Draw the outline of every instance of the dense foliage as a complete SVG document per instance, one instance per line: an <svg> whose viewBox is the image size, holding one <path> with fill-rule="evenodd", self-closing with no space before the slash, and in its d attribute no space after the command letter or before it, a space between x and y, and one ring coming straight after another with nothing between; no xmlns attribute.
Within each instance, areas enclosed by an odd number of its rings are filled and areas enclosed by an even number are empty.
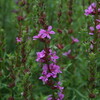
<svg viewBox="0 0 100 100"><path fill-rule="evenodd" d="M94 100L100 100L100 41L100 4L99 0L0 0L0 100L89 100L93 99Z"/></svg>

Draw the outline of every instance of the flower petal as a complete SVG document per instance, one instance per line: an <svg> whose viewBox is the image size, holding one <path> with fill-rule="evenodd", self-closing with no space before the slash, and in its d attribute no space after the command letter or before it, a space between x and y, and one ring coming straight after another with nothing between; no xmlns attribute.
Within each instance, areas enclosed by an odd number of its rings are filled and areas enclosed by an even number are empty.
<svg viewBox="0 0 100 100"><path fill-rule="evenodd" d="M48 26L48 31L51 31L52 27L53 26Z"/></svg>

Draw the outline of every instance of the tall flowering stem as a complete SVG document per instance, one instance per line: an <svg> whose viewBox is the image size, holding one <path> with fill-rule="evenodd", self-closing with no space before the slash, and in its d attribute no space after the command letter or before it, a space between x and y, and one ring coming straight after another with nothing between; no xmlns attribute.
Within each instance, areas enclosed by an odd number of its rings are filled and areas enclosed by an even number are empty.
<svg viewBox="0 0 100 100"><path fill-rule="evenodd" d="M37 58L36 61L41 63L42 65L42 76L39 77L39 79L43 81L43 83L49 86L52 90L56 90L56 92L52 91L54 92L50 95L49 96L47 99L48 100L63 100L64 96L63 91L64 87L61 87L61 82L57 82L57 81L53 79L57 78L58 74L63 72L60 70L60 66L57 65L57 59L58 59L60 58L56 55L56 51L53 52L51 49L50 47L49 49L49 45L46 45L50 43L51 36L49 35L54 34L56 33L53 31L52 30L52 26L48 26L48 29L46 30L42 29L40 30L38 35L34 36L33 35L33 40L37 40L37 39L44 43L45 47L43 48L45 49L40 52L35 53L37 54Z"/></svg>
<svg viewBox="0 0 100 100"><path fill-rule="evenodd" d="M69 25L68 29L69 27L68 31L69 35L71 33L73 33L72 25L73 19L72 20L73 8L73 0L68 0L68 23Z"/></svg>
<svg viewBox="0 0 100 100"><path fill-rule="evenodd" d="M38 18L39 16L38 23L40 25L45 29L47 29L46 18L45 5L45 4L44 0L41 0L41 2L40 0L38 4L39 8L38 8L39 10L38 13L39 11Z"/></svg>
<svg viewBox="0 0 100 100"><path fill-rule="evenodd" d="M97 68L97 62L96 64L97 57L99 50L98 51L99 40L98 42L99 38L100 28L100 23L99 25L100 21L99 17L100 9L98 0L96 2L91 4L88 8L88 9L85 10L85 14L86 16L91 15L94 17L94 27L91 26L90 29L89 27L90 31L89 35L91 35L93 37L91 43L89 57L90 60L89 67L90 76L89 81L89 88L90 92L89 90L90 94L89 92L89 98L95 98L96 96L95 92L94 91L96 84L96 76L97 70L96 72Z"/></svg>
<svg viewBox="0 0 100 100"><path fill-rule="evenodd" d="M25 40L28 40L29 26L28 18L28 14L30 13L29 9L29 5L30 5L28 0L18 0L17 3L19 7L19 12L17 16L18 23L19 29L18 37L16 37L17 47L18 47L17 50L17 67L21 67L19 68L22 69L23 66L23 70L21 70L21 72L24 77L27 73L27 77L28 76L26 79L25 77L25 82L23 84L23 88L24 88L22 93L23 97L24 100L27 100L29 96L28 97L29 87L29 80L28 80L30 72L30 70L28 66L26 66L28 54L26 53L28 53L26 49L27 47L27 41ZM32 91L31 88L30 91ZM29 97L32 98L32 97L33 96ZM20 57L18 56L21 55ZM26 22L28 23L25 23Z"/></svg>

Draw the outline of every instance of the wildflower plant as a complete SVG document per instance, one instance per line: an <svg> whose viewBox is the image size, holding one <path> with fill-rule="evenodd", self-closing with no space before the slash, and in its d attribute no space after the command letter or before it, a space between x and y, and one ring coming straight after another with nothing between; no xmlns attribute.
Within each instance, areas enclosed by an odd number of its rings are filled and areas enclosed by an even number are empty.
<svg viewBox="0 0 100 100"><path fill-rule="evenodd" d="M44 50L43 50L40 52L35 53L37 54L37 58L36 60L37 62L41 62L42 64L42 76L39 77L39 79L43 81L43 84L48 84L46 85L50 86L51 89L55 89L59 91L55 94L56 93L54 93L50 95L49 96L47 99L48 100L52 100L54 99L59 100L63 100L64 96L63 91L64 87L61 87L61 83L59 82L54 81L53 79L57 78L59 73L63 73L62 72L59 65L57 65L57 59L58 59L60 58L56 55L56 51L53 52L49 46L48 47L46 41L47 39L51 39L50 33L51 34L55 34L55 32L51 30L52 28L52 26L48 26L48 29L46 30L42 29L40 30L38 35L37 36L33 36L33 40L39 39L40 40L44 40L45 47Z"/></svg>
<svg viewBox="0 0 100 100"><path fill-rule="evenodd" d="M0 100L93 100L99 100L100 98L100 39L100 1L98 0L39 0L0 0L0 59Z"/></svg>

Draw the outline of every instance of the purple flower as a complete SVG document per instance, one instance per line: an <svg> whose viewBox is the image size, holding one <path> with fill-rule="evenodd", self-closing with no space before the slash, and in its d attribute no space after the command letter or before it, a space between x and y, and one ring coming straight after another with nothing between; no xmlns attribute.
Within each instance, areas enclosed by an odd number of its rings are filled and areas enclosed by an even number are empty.
<svg viewBox="0 0 100 100"><path fill-rule="evenodd" d="M96 27L96 29L100 30L100 25L99 23Z"/></svg>
<svg viewBox="0 0 100 100"><path fill-rule="evenodd" d="M96 8L96 3L92 3L90 6L93 8Z"/></svg>
<svg viewBox="0 0 100 100"><path fill-rule="evenodd" d="M45 53L47 53L43 50L40 52L35 53L37 54L37 58L36 61L39 62L43 62L43 59L41 59L45 57Z"/></svg>
<svg viewBox="0 0 100 100"><path fill-rule="evenodd" d="M48 78L52 75L50 73L39 77L39 79L41 79L45 84L48 80Z"/></svg>
<svg viewBox="0 0 100 100"><path fill-rule="evenodd" d="M17 43L22 41L22 38L18 37L16 37L16 39Z"/></svg>
<svg viewBox="0 0 100 100"><path fill-rule="evenodd" d="M45 83L47 82L49 77L51 77L56 78L58 73L62 73L60 70L60 66L57 65L52 63L53 64L47 65L49 64L45 64L42 69L43 70L42 75L44 75L39 78L40 79Z"/></svg>
<svg viewBox="0 0 100 100"><path fill-rule="evenodd" d="M95 20L100 23L100 20L98 19Z"/></svg>
<svg viewBox="0 0 100 100"><path fill-rule="evenodd" d="M60 86L61 84L61 82L58 82L57 85L53 86L56 88L60 90L61 91L65 88Z"/></svg>
<svg viewBox="0 0 100 100"><path fill-rule="evenodd" d="M89 35L93 35L95 34L90 32Z"/></svg>
<svg viewBox="0 0 100 100"><path fill-rule="evenodd" d="M59 98L56 100L63 100L64 96L65 95L61 92L59 92L58 95Z"/></svg>
<svg viewBox="0 0 100 100"><path fill-rule="evenodd" d="M56 62L56 60L60 58L57 56L55 50L53 53L51 49L50 48L49 52L50 50L49 56L50 54L50 60L54 62L55 64Z"/></svg>
<svg viewBox="0 0 100 100"><path fill-rule="evenodd" d="M59 66L55 64L51 63L49 66L49 68L51 72L51 76L54 78L56 78L58 73L62 73L60 70L60 66Z"/></svg>
<svg viewBox="0 0 100 100"><path fill-rule="evenodd" d="M72 40L72 43L76 43L80 41L76 38L72 37L71 36Z"/></svg>
<svg viewBox="0 0 100 100"><path fill-rule="evenodd" d="M47 75L48 71L48 65L46 64L45 63L42 69L44 71L42 73L43 75Z"/></svg>
<svg viewBox="0 0 100 100"><path fill-rule="evenodd" d="M52 98L53 100L52 95L48 95L50 96L46 99L48 100L52 100Z"/></svg>
<svg viewBox="0 0 100 100"><path fill-rule="evenodd" d="M43 73L42 71L42 76L38 78L41 79L45 84L47 82L49 77L51 77L51 73L49 73L49 68L48 70L49 66L50 65L44 64L43 69L42 67Z"/></svg>
<svg viewBox="0 0 100 100"><path fill-rule="evenodd" d="M90 31L94 31L94 27L90 27L90 29L89 27Z"/></svg>
<svg viewBox="0 0 100 100"><path fill-rule="evenodd" d="M90 47L92 50L94 48L93 44L91 44Z"/></svg>
<svg viewBox="0 0 100 100"><path fill-rule="evenodd" d="M87 16L93 12L93 8L90 6L91 7L87 7L89 8L85 10L85 15Z"/></svg>
<svg viewBox="0 0 100 100"><path fill-rule="evenodd" d="M93 13L94 13L96 7L96 3L92 3L88 8L88 9L85 10L85 15L87 16Z"/></svg>
<svg viewBox="0 0 100 100"><path fill-rule="evenodd" d="M50 33L51 34L55 34L54 30L53 32L52 30L52 26L49 26L47 30L42 29L40 30L38 35L34 36L33 35L33 40L42 39L46 38L51 39Z"/></svg>
<svg viewBox="0 0 100 100"><path fill-rule="evenodd" d="M67 50L69 51L62 54L65 56L66 56L70 55L71 51L72 50Z"/></svg>

